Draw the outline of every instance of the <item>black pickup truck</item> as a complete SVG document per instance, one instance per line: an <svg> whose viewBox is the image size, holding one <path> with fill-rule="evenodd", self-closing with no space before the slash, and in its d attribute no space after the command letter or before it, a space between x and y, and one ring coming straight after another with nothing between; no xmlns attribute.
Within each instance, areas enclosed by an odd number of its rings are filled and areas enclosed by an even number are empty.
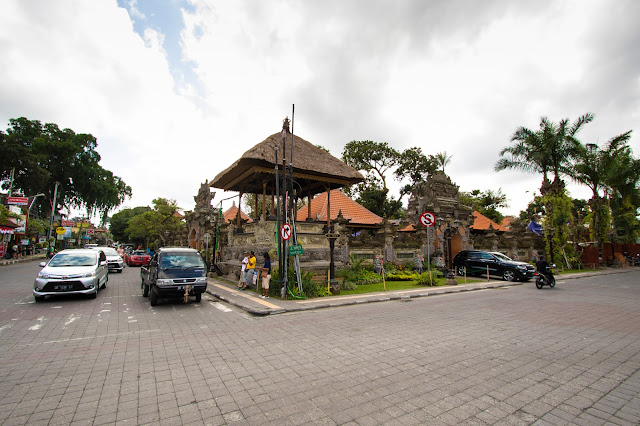
<svg viewBox="0 0 640 426"><path fill-rule="evenodd" d="M186 298L190 296L195 296L195 301L200 303L202 294L206 291L207 286L206 271L206 264L197 250L189 248L161 248L152 258L147 266L142 266L140 272L142 293L143 297L149 297L151 306L157 306L158 299L169 298Z"/></svg>

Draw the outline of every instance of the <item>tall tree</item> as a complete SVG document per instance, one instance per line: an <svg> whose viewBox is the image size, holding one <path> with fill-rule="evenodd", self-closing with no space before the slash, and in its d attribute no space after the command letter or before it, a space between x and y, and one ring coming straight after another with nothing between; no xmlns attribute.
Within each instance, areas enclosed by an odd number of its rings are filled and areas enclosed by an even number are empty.
<svg viewBox="0 0 640 426"><path fill-rule="evenodd" d="M570 140L582 129L584 125L592 121L595 116L588 112L570 124L568 119L563 119L557 125L545 117L541 118L538 131L533 131L525 127L519 127L511 137L512 144L502 149L500 153L501 157L495 165L495 170L499 171L507 169L514 169L529 172L542 173L543 181L540 190L543 196L550 192L561 193L565 186L561 176L568 175L571 168L569 160L572 146ZM549 173L553 174L554 180L549 182Z"/></svg>
<svg viewBox="0 0 640 426"><path fill-rule="evenodd" d="M434 158L438 166L440 166L443 173L445 173L445 166L451 163L452 155L447 155L446 151L444 152L440 152L435 154Z"/></svg>
<svg viewBox="0 0 640 426"><path fill-rule="evenodd" d="M103 216L109 211L121 204L124 199L131 196L131 188L111 172L99 165L100 156L97 150L97 139L90 134L77 134L70 129L60 129L56 124L50 123L43 125L39 121L22 118L12 119L6 133L0 132L0 179L6 180L14 170L14 188L30 195L45 193L45 200L42 204L48 212L52 204L55 182L59 183L56 204L71 206L84 209L90 214L97 212Z"/></svg>
<svg viewBox="0 0 640 426"><path fill-rule="evenodd" d="M615 176L621 176L621 169L624 170L622 157L629 157L628 146L626 142L630 139L631 131L614 137L608 141L602 149L595 144L588 144L584 145L575 137L570 138L572 144L571 151L574 162L569 174L576 181L590 188L592 192L592 197L589 201L593 221L590 225L593 240L596 247L602 242L606 240L607 233L610 228L610 222L601 220L605 217L610 218L610 215L603 211L609 207L604 203L608 189L612 189L612 184L615 180Z"/></svg>
<svg viewBox="0 0 640 426"><path fill-rule="evenodd" d="M161 245L164 245L168 237L171 233L179 230L184 226L184 222L176 214L178 210L178 206L174 200L168 200L164 198L158 198L153 200L154 208L142 214L135 216L129 220L126 232L131 239L145 239L147 243L159 240Z"/></svg>
<svg viewBox="0 0 640 426"><path fill-rule="evenodd" d="M398 210L389 206L399 206L392 197L388 199L387 174L398 165L400 154L385 142L375 142L368 140L364 141L352 141L346 144L342 154L343 161L350 166L364 173L366 182L357 185L354 192L353 188L346 190L351 196L358 195L357 201L364 205L365 199L372 204L369 209L380 216L389 217L398 214Z"/></svg>
<svg viewBox="0 0 640 426"><path fill-rule="evenodd" d="M428 176L436 172L437 168L437 163L435 157L425 155L420 147L415 147L404 150L399 156L398 161L398 165L394 172L395 178L400 181L406 178L411 182L404 186L400 192L400 197L406 194L412 193Z"/></svg>
<svg viewBox="0 0 640 426"><path fill-rule="evenodd" d="M111 218L109 229L115 241L126 242L132 242L129 238L129 236L126 231L130 221L132 218L151 210L151 208L147 206L141 206L133 208L126 208L114 214ZM143 239L134 242L142 243Z"/></svg>
<svg viewBox="0 0 640 426"><path fill-rule="evenodd" d="M571 141L584 126L593 120L593 114L588 113L570 123L568 119L563 119L557 124L544 117L540 119L539 129L535 132L525 127L518 127L511 138L511 145L503 148L495 167L497 171L508 169L513 169L542 174L542 184L540 190L545 207L546 215L543 221L545 236L547 243L547 252L552 260L570 257L565 252L574 249L566 244L570 234L569 221L571 217L572 203L566 192L562 176L569 175L571 170L570 157L572 150L572 145ZM553 182L549 182L549 174L553 174Z"/></svg>
<svg viewBox="0 0 640 426"><path fill-rule="evenodd" d="M491 190L481 191L476 189L469 192L465 192L461 193L460 201L464 204L471 206L475 210L497 223L500 224L505 216L498 211L499 208L507 208L508 206L506 195L503 193L501 187L497 191Z"/></svg>

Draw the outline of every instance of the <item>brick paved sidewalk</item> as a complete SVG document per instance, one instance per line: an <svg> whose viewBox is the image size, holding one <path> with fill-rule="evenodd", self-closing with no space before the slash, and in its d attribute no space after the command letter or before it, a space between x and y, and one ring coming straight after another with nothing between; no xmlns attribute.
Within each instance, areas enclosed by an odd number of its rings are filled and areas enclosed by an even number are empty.
<svg viewBox="0 0 640 426"><path fill-rule="evenodd" d="M353 295L324 297L304 300L283 300L275 298L263 299L254 291L246 290L238 290L235 284L222 279L208 278L208 293L219 299L255 315L261 316L308 310L395 300L399 300L438 295L458 293L521 285L535 285L533 281L525 282L508 282L500 280L494 280L450 286L427 287L416 289L412 289ZM636 268L611 268L560 275L556 276L557 281L603 275L633 272Z"/></svg>

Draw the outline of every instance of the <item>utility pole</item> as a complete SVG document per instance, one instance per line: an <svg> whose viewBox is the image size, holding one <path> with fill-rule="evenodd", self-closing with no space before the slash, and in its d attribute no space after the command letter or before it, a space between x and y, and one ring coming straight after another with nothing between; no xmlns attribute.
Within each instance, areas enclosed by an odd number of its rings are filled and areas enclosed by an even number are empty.
<svg viewBox="0 0 640 426"><path fill-rule="evenodd" d="M50 217L50 225L48 230L47 239L48 240L50 240L53 223L54 216L56 207L57 197L57 193L59 182L55 181L54 195L52 209Z"/></svg>

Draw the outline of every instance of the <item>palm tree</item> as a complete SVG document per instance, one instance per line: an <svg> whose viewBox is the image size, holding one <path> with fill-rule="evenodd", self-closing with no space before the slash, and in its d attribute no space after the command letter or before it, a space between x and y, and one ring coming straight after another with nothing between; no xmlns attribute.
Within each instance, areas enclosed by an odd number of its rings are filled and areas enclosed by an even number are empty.
<svg viewBox="0 0 640 426"><path fill-rule="evenodd" d="M590 112L576 119L570 126L568 119L563 119L557 125L545 117L541 117L539 129L535 132L525 127L519 127L511 138L512 145L504 148L500 153L501 157L495 165L495 170L515 169L527 172L541 173L544 177L540 190L542 195L552 192L559 193L564 187L564 183L561 178L562 175L568 175L571 168L569 161L569 155L571 151L570 139L574 137L584 125L592 121L594 117ZM552 172L554 181L549 183L549 176Z"/></svg>
<svg viewBox="0 0 640 426"><path fill-rule="evenodd" d="M438 166L442 167L442 171L444 174L445 170L445 166L451 163L452 155L447 155L446 151L444 152L440 152L435 154L434 158Z"/></svg>
<svg viewBox="0 0 640 426"><path fill-rule="evenodd" d="M600 226L601 211L604 206L602 202L606 195L605 191L611 188L611 184L617 180L621 183L622 176L616 177L616 163L621 163L623 156L629 157L628 147L626 143L630 137L631 131L611 138L602 150L595 144L588 144L584 145L574 137L570 137L571 147L571 153L574 163L569 173L573 180L589 187L592 192L592 197L589 202L593 215L593 221L592 226L595 247L604 239L607 226Z"/></svg>

